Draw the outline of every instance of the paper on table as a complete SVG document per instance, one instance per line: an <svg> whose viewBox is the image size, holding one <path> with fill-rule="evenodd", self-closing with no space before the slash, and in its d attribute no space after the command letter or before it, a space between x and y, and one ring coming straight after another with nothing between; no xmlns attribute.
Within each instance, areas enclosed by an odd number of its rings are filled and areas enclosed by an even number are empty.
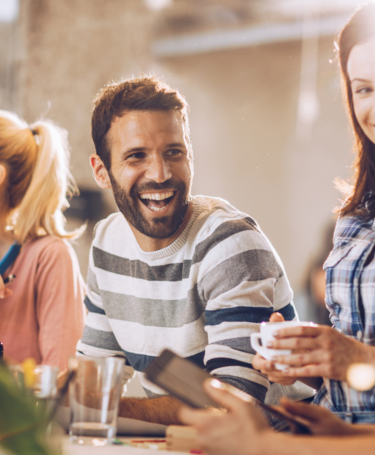
<svg viewBox="0 0 375 455"><path fill-rule="evenodd" d="M117 435L141 435L160 436L164 436L166 431L167 426L128 418L119 417L117 421ZM62 406L58 408L55 416L55 420L67 431L69 431L70 412L69 407L62 407Z"/></svg>

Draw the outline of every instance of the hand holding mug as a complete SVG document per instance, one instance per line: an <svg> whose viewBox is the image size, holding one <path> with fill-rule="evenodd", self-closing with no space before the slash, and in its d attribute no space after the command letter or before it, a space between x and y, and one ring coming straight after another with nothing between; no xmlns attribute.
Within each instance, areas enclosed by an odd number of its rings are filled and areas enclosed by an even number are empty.
<svg viewBox="0 0 375 455"><path fill-rule="evenodd" d="M285 372L288 366L288 365L275 362L274 357L278 355L283 355L287 357L292 354L291 349L285 349L281 350L275 349L271 349L271 345L275 339L272 333L283 327L289 327L300 326L301 324L310 325L310 323L295 321L285 321L283 317L280 313L273 313L270 318L270 323L262 323L261 328L261 333L253 333L251 339L252 346L257 352L253 360L253 367L268 376L268 380L284 385L291 385L296 381L296 377L290 377L288 373ZM262 339L262 346L260 346L259 340Z"/></svg>
<svg viewBox="0 0 375 455"><path fill-rule="evenodd" d="M288 369L284 370L284 374L290 377L321 377L334 380L346 381L347 370L352 363L372 363L375 356L375 351L374 347L365 345L359 341L344 335L337 330L327 326L313 324L310 326L301 326L285 328L278 330L271 344L272 349L282 350L287 349L292 349L292 354L286 356L280 353L273 358L274 361L284 365L288 365Z"/></svg>

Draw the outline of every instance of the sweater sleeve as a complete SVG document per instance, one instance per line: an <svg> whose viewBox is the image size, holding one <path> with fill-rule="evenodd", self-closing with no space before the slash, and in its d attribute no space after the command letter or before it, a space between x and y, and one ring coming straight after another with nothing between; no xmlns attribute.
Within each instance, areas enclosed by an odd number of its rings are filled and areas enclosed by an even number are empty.
<svg viewBox="0 0 375 455"><path fill-rule="evenodd" d="M200 276L198 287L199 295L206 305L206 330L208 338L204 362L208 371L263 402L270 384L267 377L252 368L252 361L255 353L250 344L250 333L259 331L259 324L263 321L268 321L271 314L276 311L280 312L287 321L297 317L292 300L292 293L281 262L270 243L251 218L237 220L230 220L219 225L198 247L195 260L199 262Z"/></svg>
<svg viewBox="0 0 375 455"><path fill-rule="evenodd" d="M75 346L82 334L84 323L84 310L83 301L85 289L84 284L79 268L78 260L72 247L63 240L53 238L40 253L36 274L35 290L36 294L36 310L39 327L39 347L42 358L42 364L54 365L62 369L67 369L68 357L75 354Z"/></svg>

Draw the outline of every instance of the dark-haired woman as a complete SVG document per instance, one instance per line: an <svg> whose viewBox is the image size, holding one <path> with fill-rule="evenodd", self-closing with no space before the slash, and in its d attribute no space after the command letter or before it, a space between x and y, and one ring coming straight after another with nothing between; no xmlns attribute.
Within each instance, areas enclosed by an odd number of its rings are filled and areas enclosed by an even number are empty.
<svg viewBox="0 0 375 455"><path fill-rule="evenodd" d="M270 362L257 355L252 365L268 375L271 381L289 384L299 377L323 377L324 383L315 397L315 402L325 407L297 403L283 402L284 406L289 413L299 417L302 422L309 426L314 434L324 436L311 438L277 434L272 432L255 408L224 390L206 389L212 398L229 410L225 415L211 415L203 411L183 410L180 416L184 423L196 426L201 447L209 454L290 454L315 454L318 449L321 454L351 454L356 451L362 454L374 453L375 440L375 387L362 393L350 387L346 380L348 367L354 363L375 363L375 4L371 3L357 11L341 32L338 43L344 95L347 103L349 116L354 130L356 158L353 185L341 185L346 198L341 209L334 236L334 247L324 266L326 273L326 302L334 328L321 326L292 328L280 330L275 335L277 339L269 348L299 350L289 356L277 356ZM275 362L289 365L288 369L281 372L274 368ZM344 439L327 435L345 435Z"/></svg>
<svg viewBox="0 0 375 455"><path fill-rule="evenodd" d="M350 120L354 129L356 158L353 185L340 184L346 198L340 210L334 236L334 247L324 266L326 273L326 302L334 329L322 326L287 329L280 331L272 347L277 349L281 348L298 349L298 353L283 357L277 355L273 361L290 365L286 371L280 372L274 369L274 364L256 356L253 366L269 376L269 380L286 384L298 377L323 377L324 383L315 397L315 402L334 412L347 421L357 423L375 423L375 388L365 392L357 392L345 381L350 364L375 362L375 4L371 3L357 11L341 32L338 43L344 95Z"/></svg>

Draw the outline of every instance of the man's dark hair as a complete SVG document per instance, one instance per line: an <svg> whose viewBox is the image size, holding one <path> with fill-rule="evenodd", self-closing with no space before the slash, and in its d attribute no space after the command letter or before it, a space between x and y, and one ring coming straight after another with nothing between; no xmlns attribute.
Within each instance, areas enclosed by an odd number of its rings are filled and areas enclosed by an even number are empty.
<svg viewBox="0 0 375 455"><path fill-rule="evenodd" d="M107 142L107 134L115 117L122 117L126 112L133 111L170 111L175 110L181 113L185 139L188 146L189 159L192 159L192 151L190 141L190 136L187 110L188 112L188 104L182 95L154 76L142 76L137 78L123 79L110 83L100 90L93 100L92 117L92 136L96 151L107 170L110 170L111 162L111 158L110 149Z"/></svg>

